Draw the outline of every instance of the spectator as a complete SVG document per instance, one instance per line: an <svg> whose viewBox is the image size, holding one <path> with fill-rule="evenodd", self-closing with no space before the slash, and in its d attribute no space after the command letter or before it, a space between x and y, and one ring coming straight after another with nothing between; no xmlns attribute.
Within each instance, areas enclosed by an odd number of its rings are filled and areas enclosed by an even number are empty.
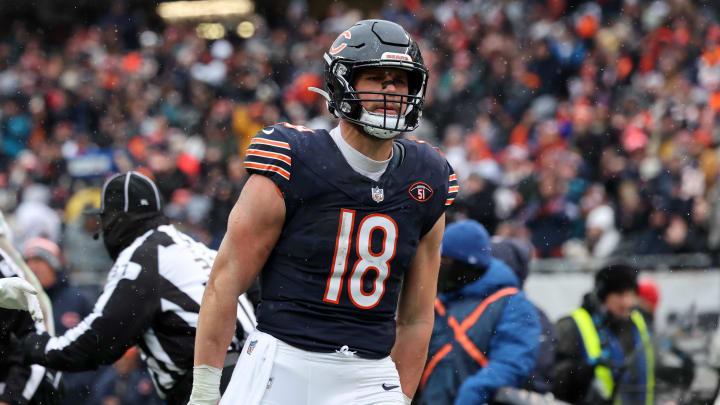
<svg viewBox="0 0 720 405"><path fill-rule="evenodd" d="M491 257L489 236L484 227L474 220L465 220L448 225L443 238L442 249L443 262L438 283L439 295L435 305L435 322L429 348L427 365L422 377L418 404L483 404L490 401L498 388L505 386L521 388L531 374L536 362L540 341L540 324L535 309L519 289L520 285L512 270L504 262Z"/></svg>
<svg viewBox="0 0 720 405"><path fill-rule="evenodd" d="M419 39L431 71L421 128L410 136L442 145L465 190L483 190L480 194L465 192L470 204L456 208L493 230L498 220L522 223L530 228L540 257L563 257L562 243L571 238L583 239L583 224L591 208L577 207L577 196L599 187L615 212L622 243L614 255L696 252L720 247L720 235L711 224L717 222L718 122L720 107L720 27L710 2L583 2L578 8L560 1L543 8L536 2L509 3L498 0L470 3L447 0L419 9L416 1L394 2L372 12L406 21ZM98 184L107 172L143 166L152 170L167 201L178 188L217 196L204 230L216 244L223 231L216 220L226 208L226 187L218 194L208 190L223 180L233 184L230 202L243 183L222 162L241 161L251 136L266 125L282 121L328 128L335 127L335 118L325 112L324 101L305 89L323 74L320 53L339 32L333 30L364 13L336 4L320 19L314 18L300 2L285 13L259 13L253 37L236 41L233 33L213 41L201 39L192 27L171 23L156 27L140 8L118 5L87 25L67 28L68 36L48 39L19 20L0 37L0 138L0 202L19 224L20 244L26 230L37 231L59 243L58 224L49 210L17 208L30 202L28 190L41 183L49 192L44 207L61 210L76 190ZM656 208L642 202L658 195L669 210L674 200L692 204L704 199L711 207L666 211L662 216L647 212ZM471 173L483 162L493 160L499 164L498 183L482 187ZM106 165L91 166L85 158L101 155ZM552 159L552 155L576 156L582 159ZM48 222L32 222L39 212ZM490 192L497 186L502 196Z"/></svg>
<svg viewBox="0 0 720 405"><path fill-rule="evenodd" d="M621 241L621 236L615 226L615 215L614 210L609 206L603 205L593 209L589 214L586 223L586 237L592 256L596 258L606 258L611 256Z"/></svg>
<svg viewBox="0 0 720 405"><path fill-rule="evenodd" d="M554 326L543 310L533 303L539 319L541 330L539 337L539 349L535 367L526 384L527 388L533 391L544 393L549 392L552 387L552 375L555 358L555 346L557 337ZM521 291L529 272L529 268L532 257L532 245L528 242L514 238L502 238L494 237L491 246L491 255L507 264L513 271L518 279Z"/></svg>
<svg viewBox="0 0 720 405"><path fill-rule="evenodd" d="M43 288L48 295L53 306L53 315L56 334L62 335L68 330L74 327L93 310L89 300L80 289L70 284L67 274L64 269L63 255L58 245L48 239L40 238L31 238L26 241L23 251L23 255L28 266L35 274ZM98 373L95 370L77 373L63 373L63 383L65 394L61 403L65 405L77 404L86 402L93 389L94 382Z"/></svg>
<svg viewBox="0 0 720 405"><path fill-rule="evenodd" d="M65 226L62 239L62 244L71 278L75 277L86 280L96 280L104 274L107 268L112 267L112 262L104 247L103 237L97 218L85 215L79 215ZM89 203L84 206L85 210L100 207L99 197L97 203Z"/></svg>
<svg viewBox="0 0 720 405"><path fill-rule="evenodd" d="M56 243L59 242L61 229L61 221L59 215L47 205L50 203L50 191L47 187L40 184L36 184L26 188L22 202L18 207L16 213L16 219L14 229L15 245L21 248L27 239L34 237L42 237L47 238Z"/></svg>
<svg viewBox="0 0 720 405"><path fill-rule="evenodd" d="M460 206L459 210L465 212L467 217L481 223L494 233L498 220L495 212L496 208L494 197L494 193L496 189L496 185L478 173L471 173L465 183L466 187L464 190L463 198L457 202Z"/></svg>
<svg viewBox="0 0 720 405"><path fill-rule="evenodd" d="M638 309L646 319L647 323L651 329L654 329L654 316L660 299L659 288L655 280L648 277L644 277L639 280L638 285L638 294L637 305Z"/></svg>
<svg viewBox="0 0 720 405"><path fill-rule="evenodd" d="M537 179L537 195L524 209L528 218L527 225L532 234L532 244L537 247L540 257L557 257L562 256L562 245L570 238L572 230L570 214L565 196L565 186L551 169L542 170Z"/></svg>
<svg viewBox="0 0 720 405"><path fill-rule="evenodd" d="M695 363L691 355L680 349L674 339L662 338L659 342L654 342L654 349L657 354L655 368L658 385L662 384L674 388L678 387L684 390L689 390L695 376ZM655 315L660 299L659 287L654 279L650 277L641 277L638 282L638 289L637 310L644 316L649 329L655 334ZM658 402L672 401L672 398L662 399L665 390L672 393L671 389L661 390L656 388Z"/></svg>
<svg viewBox="0 0 720 405"><path fill-rule="evenodd" d="M151 379L146 370L142 368L137 348L133 346L119 359L115 362L111 368L107 368L97 380L92 397L86 403L90 405L159 405L163 403L158 397L153 387Z"/></svg>
<svg viewBox="0 0 720 405"><path fill-rule="evenodd" d="M614 254L618 249L621 244L621 235L615 226L615 213L612 207L603 203L591 209L585 221L585 235L584 240L572 239L566 242L563 246L563 255L581 262L589 260L590 258L599 259L606 259Z"/></svg>

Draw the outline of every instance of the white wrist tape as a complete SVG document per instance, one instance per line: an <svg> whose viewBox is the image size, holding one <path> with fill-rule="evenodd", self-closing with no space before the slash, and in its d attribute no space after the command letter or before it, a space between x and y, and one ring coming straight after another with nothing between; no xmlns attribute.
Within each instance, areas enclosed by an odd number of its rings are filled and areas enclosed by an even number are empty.
<svg viewBox="0 0 720 405"><path fill-rule="evenodd" d="M411 405L412 399L403 393L403 397L405 404L406 405Z"/></svg>
<svg viewBox="0 0 720 405"><path fill-rule="evenodd" d="M220 369L206 365L202 365L193 367L193 384L190 399L188 405L216 405L220 397L220 384L222 372Z"/></svg>

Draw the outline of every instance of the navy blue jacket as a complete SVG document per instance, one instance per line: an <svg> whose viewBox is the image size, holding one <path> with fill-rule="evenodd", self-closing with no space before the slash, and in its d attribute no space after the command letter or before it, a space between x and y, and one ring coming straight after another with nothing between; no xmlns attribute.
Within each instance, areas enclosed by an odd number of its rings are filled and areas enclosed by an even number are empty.
<svg viewBox="0 0 720 405"><path fill-rule="evenodd" d="M429 352L430 364L434 355L451 343L452 347L434 366L431 376L422 390L420 403L471 405L488 403L497 389L504 386L521 387L530 375L535 365L539 347L540 324L535 308L521 291L500 298L488 306L475 324L465 333L483 353L488 362L483 368L458 343L447 338L454 335L446 319L437 313ZM439 299L448 314L467 312L464 307L477 307L492 294L509 287L520 288L515 275L505 263L493 258L489 267L483 277L465 286L457 292L439 295ZM457 319L461 324L463 319Z"/></svg>
<svg viewBox="0 0 720 405"><path fill-rule="evenodd" d="M46 290L53 306L53 316L57 336L61 336L68 330L74 327L88 315L92 312L92 303L81 289L68 283L68 274L64 271L58 271L57 276L57 282ZM72 373L68 372L62 374L65 394L60 405L70 405L86 402L94 386L94 382L99 374L97 370Z"/></svg>
<svg viewBox="0 0 720 405"><path fill-rule="evenodd" d="M134 369L129 375L121 375L113 368L108 368L101 374L97 380L95 388L91 398L86 402L91 405L102 405L107 402L116 403L108 400L111 398L116 398L119 405L159 405L165 403L159 399L156 393L151 379L144 367Z"/></svg>
<svg viewBox="0 0 720 405"><path fill-rule="evenodd" d="M92 304L83 291L69 283L67 279L67 273L61 271L57 273L57 280L55 284L45 290L52 302L55 327L57 336L61 336L69 329L74 327L92 311Z"/></svg>

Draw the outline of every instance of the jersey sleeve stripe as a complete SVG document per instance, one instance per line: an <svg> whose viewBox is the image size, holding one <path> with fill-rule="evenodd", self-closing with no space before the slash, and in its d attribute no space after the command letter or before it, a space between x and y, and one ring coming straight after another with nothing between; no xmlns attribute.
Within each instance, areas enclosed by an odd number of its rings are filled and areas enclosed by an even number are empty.
<svg viewBox="0 0 720 405"><path fill-rule="evenodd" d="M252 162L245 161L245 167L262 171L267 171L274 172L280 175L284 178L289 181L290 179L290 173L286 170L277 166L270 164L263 164Z"/></svg>
<svg viewBox="0 0 720 405"><path fill-rule="evenodd" d="M266 151L255 149L249 149L246 151L246 155L250 155L263 157L272 159L279 160L288 164L291 165L291 158L284 154Z"/></svg>
<svg viewBox="0 0 720 405"><path fill-rule="evenodd" d="M450 173L448 180L448 194L445 203L446 206L450 206L453 202L458 193L460 188L458 184L457 177L456 173Z"/></svg>
<svg viewBox="0 0 720 405"><path fill-rule="evenodd" d="M256 137L252 139L251 144L261 144L266 145L273 146L286 149L289 150L291 149L289 143L272 140L264 138L260 138Z"/></svg>

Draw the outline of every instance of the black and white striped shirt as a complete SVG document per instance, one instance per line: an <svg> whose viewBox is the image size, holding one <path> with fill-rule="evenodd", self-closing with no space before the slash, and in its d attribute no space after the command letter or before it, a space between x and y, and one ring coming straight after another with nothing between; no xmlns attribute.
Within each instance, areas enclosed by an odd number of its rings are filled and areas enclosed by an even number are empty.
<svg viewBox="0 0 720 405"><path fill-rule="evenodd" d="M30 356L49 366L71 371L91 369L101 364L109 364L120 358L129 347L137 344L147 365L159 395L163 398L187 372L192 372L195 336L202 297L217 252L194 240L171 225L161 225L142 235L120 253L109 274L107 282L92 312L75 327L59 337L37 336L37 341L25 346L35 347ZM252 303L243 294L238 301L236 332L228 351L240 351L245 338L255 328L256 322Z"/></svg>
<svg viewBox="0 0 720 405"><path fill-rule="evenodd" d="M21 357L16 359L15 353L10 352L6 353L11 335L20 336L36 332L41 333L45 331L45 327L42 322L34 322L30 316L29 312L17 310L0 309L0 402L23 404L27 403L35 396L44 380L50 381L50 385L44 387L50 389L57 388L60 377L60 373L53 372L38 364L28 365L24 364ZM23 272L4 250L0 249L0 278L13 277L25 278Z"/></svg>

